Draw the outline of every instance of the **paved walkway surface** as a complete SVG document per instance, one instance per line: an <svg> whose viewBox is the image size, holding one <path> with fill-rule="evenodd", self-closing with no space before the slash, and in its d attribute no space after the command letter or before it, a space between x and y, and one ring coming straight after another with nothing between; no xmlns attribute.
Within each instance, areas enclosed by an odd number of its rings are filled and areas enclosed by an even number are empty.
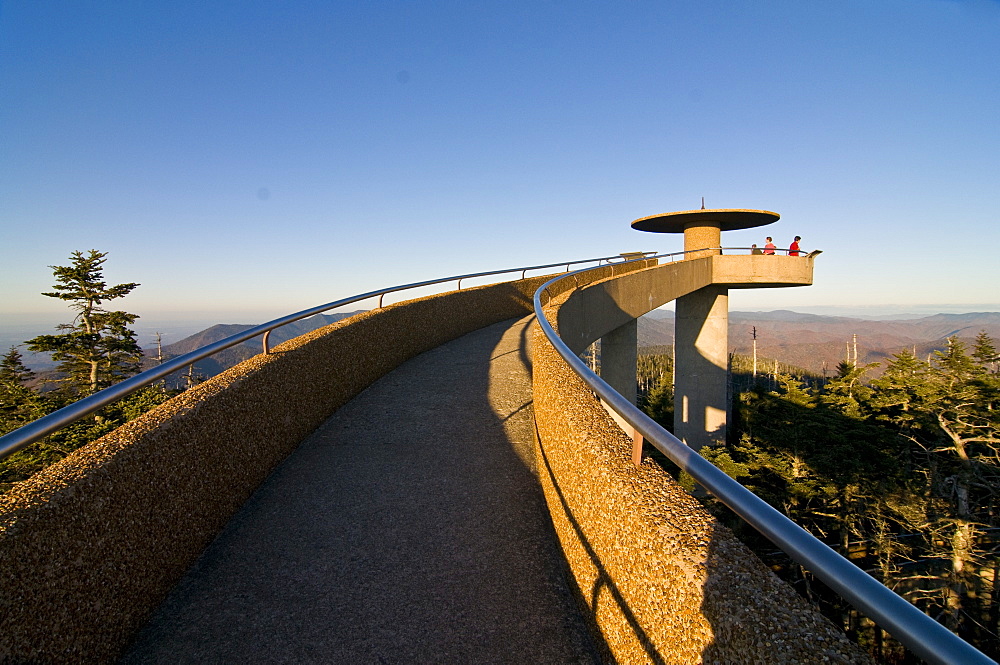
<svg viewBox="0 0 1000 665"><path fill-rule="evenodd" d="M531 471L532 423L526 318L485 328L417 357L380 380L340 410L297 449L256 492L174 590L123 658L122 663L598 663L565 580L564 566L536 479Z"/></svg>

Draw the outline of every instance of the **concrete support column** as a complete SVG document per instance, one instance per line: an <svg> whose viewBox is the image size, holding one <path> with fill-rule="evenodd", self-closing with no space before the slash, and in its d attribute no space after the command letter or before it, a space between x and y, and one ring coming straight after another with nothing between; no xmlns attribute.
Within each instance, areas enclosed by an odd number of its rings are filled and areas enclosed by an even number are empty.
<svg viewBox="0 0 1000 665"><path fill-rule="evenodd" d="M701 257L721 254L721 250L691 251L709 248L717 248L721 246L721 223L701 220L685 225L684 238L685 259L702 258Z"/></svg>
<svg viewBox="0 0 1000 665"><path fill-rule="evenodd" d="M636 379L637 357L637 319L633 319L629 322L608 333L601 338L601 365L600 374L603 380L633 404L637 402L637 383Z"/></svg>
<svg viewBox="0 0 1000 665"><path fill-rule="evenodd" d="M712 285L676 299L675 341L674 432L677 437L696 450L705 445L716 445L725 443L728 405L727 400L728 372L728 289L723 286Z"/></svg>

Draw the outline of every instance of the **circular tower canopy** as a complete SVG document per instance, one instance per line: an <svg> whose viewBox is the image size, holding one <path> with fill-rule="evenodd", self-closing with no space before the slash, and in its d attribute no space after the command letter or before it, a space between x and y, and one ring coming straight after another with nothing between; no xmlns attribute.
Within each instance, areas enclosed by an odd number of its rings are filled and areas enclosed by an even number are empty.
<svg viewBox="0 0 1000 665"><path fill-rule="evenodd" d="M631 223L632 228L642 231L661 233L684 233L686 229L699 226L717 227L721 231L744 229L770 224L778 220L780 215L771 211L735 209L721 209L711 210L701 209L661 214L638 219Z"/></svg>

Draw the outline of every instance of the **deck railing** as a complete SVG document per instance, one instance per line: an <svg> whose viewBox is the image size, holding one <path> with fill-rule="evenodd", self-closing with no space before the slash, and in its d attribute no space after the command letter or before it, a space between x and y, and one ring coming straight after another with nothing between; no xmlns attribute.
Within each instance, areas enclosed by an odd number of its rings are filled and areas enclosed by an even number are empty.
<svg viewBox="0 0 1000 665"><path fill-rule="evenodd" d="M522 280L528 271L565 267L568 274L571 266L596 262L598 267L607 263L622 263L651 258L675 260L683 260L688 253L707 251L703 249L660 254L653 252L634 252L595 258L458 275L390 287L353 296L297 312L259 325L170 360L51 413L0 437L0 460L78 420L130 394L196 362L243 342L262 335L262 353L270 353L269 336L272 331L295 321L347 305L375 297L379 298L378 307L382 308L384 296L392 293L450 282L457 282L457 289L462 289L462 280L520 272ZM728 248L716 247L710 251L750 253L751 247Z"/></svg>
<svg viewBox="0 0 1000 665"><path fill-rule="evenodd" d="M522 280L528 271L566 266L566 273L547 282L534 293L534 307L538 322L547 337L566 362L596 394L642 436L710 492L799 563L805 566L855 607L875 621L921 658L936 664L973 664L994 662L824 544L721 471L684 444L619 394L586 366L555 333L543 312L542 296L556 282L596 268L592 267L570 272L571 266L596 262L600 266L652 258L682 261L689 253L709 250L733 254L752 253L749 247L726 248L716 247L663 254L646 252L475 273L429 280L372 291L321 305L264 323L171 360L74 403L0 437L0 459L168 375L204 358L298 320L370 298L379 297L379 308L386 294L456 281L459 289L463 280L520 272ZM269 352L264 340L264 353Z"/></svg>
<svg viewBox="0 0 1000 665"><path fill-rule="evenodd" d="M548 280L534 293L534 309L538 324L555 349L571 368L600 398L641 436L659 450L703 487L792 558L812 572L842 597L878 624L919 657L936 665L975 665L995 662L836 552L734 480L658 424L604 381L560 339L546 317L542 300L549 288L564 279L570 279L591 269L582 269Z"/></svg>
<svg viewBox="0 0 1000 665"><path fill-rule="evenodd" d="M463 280L520 272L523 280L527 272L565 266L566 273L575 265L595 263L600 266L610 263L623 263L651 257L655 252L637 252L627 256L622 254L594 258L458 275L390 287L356 295L300 311L259 325L170 360L66 406L0 437L0 460L78 420L130 394L196 362L233 346L262 335L263 353L269 353L268 336L271 331L293 322L340 307L373 298L379 297L378 307L382 308L384 295L418 288L453 282L461 289Z"/></svg>

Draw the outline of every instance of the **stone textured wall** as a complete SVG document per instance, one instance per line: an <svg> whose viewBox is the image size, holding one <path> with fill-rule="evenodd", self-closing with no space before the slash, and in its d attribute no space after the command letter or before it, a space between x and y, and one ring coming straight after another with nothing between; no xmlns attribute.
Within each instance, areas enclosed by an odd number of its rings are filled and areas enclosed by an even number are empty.
<svg viewBox="0 0 1000 665"><path fill-rule="evenodd" d="M653 461L647 459L638 469L631 462L631 439L616 425L588 387L570 370L536 325L533 336L534 409L538 434L538 469L552 518L571 570L578 598L607 663L869 663L868 657L770 571ZM553 299L547 317L551 323L564 296Z"/></svg>
<svg viewBox="0 0 1000 665"><path fill-rule="evenodd" d="M363 313L278 346L270 356L259 355L182 394L166 404L76 452L0 497L0 663L92 663L112 660L212 538L280 460L342 404L403 361L472 330L530 312L532 292L547 278L539 277L414 300Z"/></svg>
<svg viewBox="0 0 1000 665"><path fill-rule="evenodd" d="M550 277L536 277L407 301L345 319L276 347L270 355L258 355L190 390L78 451L0 496L0 663L96 663L113 661L195 559L266 476L304 438L339 407L405 360L471 331L531 312L533 292ZM649 265L651 261L601 268L585 279L599 279Z"/></svg>

